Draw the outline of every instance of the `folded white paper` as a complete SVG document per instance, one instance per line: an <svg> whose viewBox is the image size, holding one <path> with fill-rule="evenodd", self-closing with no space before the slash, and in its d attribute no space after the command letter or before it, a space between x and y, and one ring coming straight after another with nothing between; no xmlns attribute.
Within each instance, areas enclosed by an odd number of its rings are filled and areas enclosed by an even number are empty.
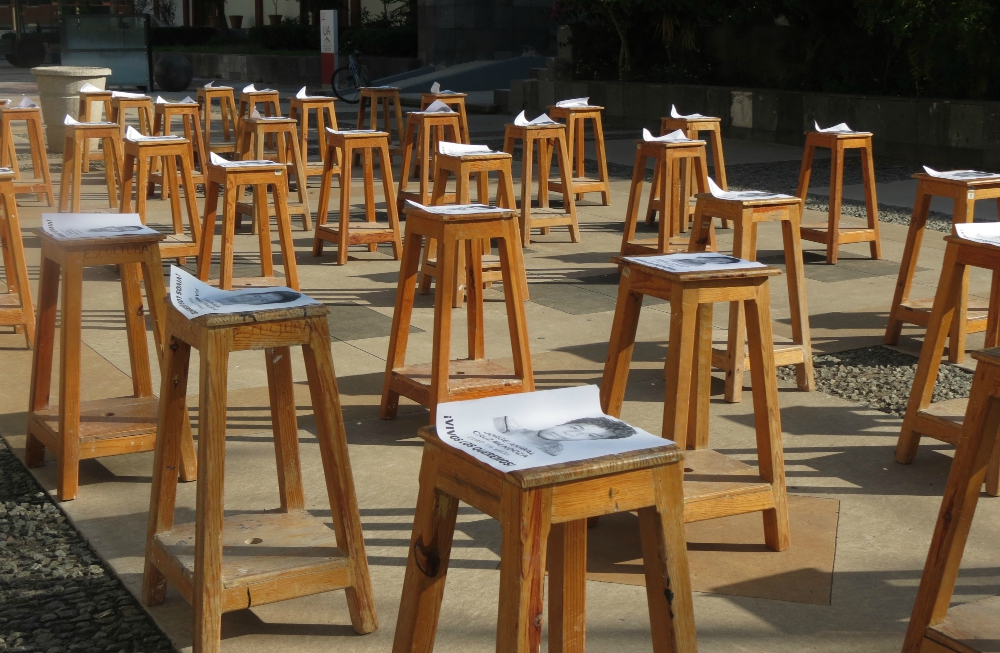
<svg viewBox="0 0 1000 653"><path fill-rule="evenodd" d="M558 124L557 122L544 113L529 121L526 117L524 110L514 119L514 124L518 126L532 126L537 125Z"/></svg>
<svg viewBox="0 0 1000 653"><path fill-rule="evenodd" d="M131 99L138 99L147 98L149 97L142 93L135 93L119 91L112 91L112 98Z"/></svg>
<svg viewBox="0 0 1000 653"><path fill-rule="evenodd" d="M455 94L455 92L451 90L441 90L440 82L433 82L430 88L430 92L434 94Z"/></svg>
<svg viewBox="0 0 1000 653"><path fill-rule="evenodd" d="M453 109L443 102L439 100L436 100L421 111L424 113L456 113Z"/></svg>
<svg viewBox="0 0 1000 653"><path fill-rule="evenodd" d="M786 194L766 192L768 191L727 191L723 190L716 184L712 178L708 178L708 182L710 193L715 197L720 199L744 201L774 199L790 199L794 197Z"/></svg>
<svg viewBox="0 0 1000 653"><path fill-rule="evenodd" d="M488 154L493 152L487 145L475 145L460 143L455 143L444 141L438 142L438 152L445 155L456 156L482 154Z"/></svg>
<svg viewBox="0 0 1000 653"><path fill-rule="evenodd" d="M826 128L819 128L818 121L814 121L815 131L823 133L842 133L847 134L854 133L858 133L851 129L846 123L842 123Z"/></svg>
<svg viewBox="0 0 1000 653"><path fill-rule="evenodd" d="M210 286L176 266L171 266L169 294L172 305L189 319L204 315L217 314L229 314L293 308L309 305L320 305L318 301L293 289L283 286L248 288L233 290L223 290Z"/></svg>
<svg viewBox="0 0 1000 653"><path fill-rule="evenodd" d="M250 118L257 120L283 120L286 119L282 116L263 116L255 107L251 113Z"/></svg>
<svg viewBox="0 0 1000 653"><path fill-rule="evenodd" d="M100 121L94 122L80 122L73 118L67 113L64 118L64 125L112 125L117 123L109 122L104 122Z"/></svg>
<svg viewBox="0 0 1000 653"><path fill-rule="evenodd" d="M83 85L78 92L104 92L104 89L101 89L92 84L88 82Z"/></svg>
<svg viewBox="0 0 1000 653"><path fill-rule="evenodd" d="M128 126L125 134L125 138L133 142L139 142L162 141L182 139L182 137L178 135L148 136L143 134L131 126Z"/></svg>
<svg viewBox="0 0 1000 653"><path fill-rule="evenodd" d="M26 96L23 96L22 99L17 106L17 108L36 108L39 106L31 100Z"/></svg>
<svg viewBox="0 0 1000 653"><path fill-rule="evenodd" d="M438 404L436 423L438 437L444 443L498 470L509 472L664 447L673 443L602 413L599 389L593 385L588 385Z"/></svg>
<svg viewBox="0 0 1000 653"><path fill-rule="evenodd" d="M648 129L643 128L643 140L647 142L691 142L692 139L687 138L683 131L679 129L665 135L654 137Z"/></svg>
<svg viewBox="0 0 1000 653"><path fill-rule="evenodd" d="M175 102L165 99L161 96L157 96L154 103L159 105L172 104L196 104L196 101L189 96L187 96L183 99Z"/></svg>
<svg viewBox="0 0 1000 653"><path fill-rule="evenodd" d="M210 152L210 163L215 166L227 168L246 167L251 167L263 165L274 165L274 161L266 160L229 161L223 158L214 152Z"/></svg>
<svg viewBox="0 0 1000 653"><path fill-rule="evenodd" d="M1000 178L1000 174L973 170L936 171L926 166L923 166L924 171L929 175L933 177L954 180L972 180Z"/></svg>
<svg viewBox="0 0 1000 653"><path fill-rule="evenodd" d="M562 108L578 108L590 106L589 101L589 97L585 97L583 98L577 98L558 101L555 106Z"/></svg>
<svg viewBox="0 0 1000 653"><path fill-rule="evenodd" d="M360 130L354 129L336 130L330 127L325 127L326 131L331 134L370 134L379 133L379 130L369 129Z"/></svg>
<svg viewBox="0 0 1000 653"><path fill-rule="evenodd" d="M8 167L0 167L0 174L4 174L4 175L13 173L12 169Z"/></svg>
<svg viewBox="0 0 1000 653"><path fill-rule="evenodd" d="M243 93L266 92L273 92L273 89L256 89L254 84L253 83L243 88Z"/></svg>
<svg viewBox="0 0 1000 653"><path fill-rule="evenodd" d="M42 228L45 233L59 240L110 238L132 235L154 235L159 232L143 225L139 214L109 214L57 213L42 213Z"/></svg>
<svg viewBox="0 0 1000 653"><path fill-rule="evenodd" d="M706 118L706 116L697 113L685 115L681 115L677 110L675 105L672 104L670 114L671 118L678 119L695 119Z"/></svg>
<svg viewBox="0 0 1000 653"><path fill-rule="evenodd" d="M214 84L214 80L213 80L211 81L210 81L204 85L204 88L212 88Z"/></svg>
<svg viewBox="0 0 1000 653"><path fill-rule="evenodd" d="M991 222L987 223L959 223L954 225L954 229L957 236L964 239L972 241L991 245L1000 246L1000 222Z"/></svg>
<svg viewBox="0 0 1000 653"><path fill-rule="evenodd" d="M296 99L310 99L321 98L326 99L325 96L312 96L308 95L306 91L308 87L304 86L296 93Z"/></svg>
<svg viewBox="0 0 1000 653"><path fill-rule="evenodd" d="M750 261L727 255L714 252L698 252L648 256L636 256L624 257L624 259L632 263L673 273L708 272L761 268L766 267L763 263Z"/></svg>
<svg viewBox="0 0 1000 653"><path fill-rule="evenodd" d="M440 205L426 206L407 199L406 204L421 210L431 213L443 215L463 215L485 213L504 213L512 210L481 204L460 204Z"/></svg>

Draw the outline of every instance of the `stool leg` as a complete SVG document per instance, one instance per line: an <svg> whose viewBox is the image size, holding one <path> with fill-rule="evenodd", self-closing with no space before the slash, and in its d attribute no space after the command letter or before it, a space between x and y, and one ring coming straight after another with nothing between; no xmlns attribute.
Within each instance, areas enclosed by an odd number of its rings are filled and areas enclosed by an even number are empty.
<svg viewBox="0 0 1000 653"><path fill-rule="evenodd" d="M645 169L647 158L643 153L641 149L637 148L629 194L629 198L625 216L625 222L620 255L625 256L629 243L634 239L637 226L638 214L645 177ZM656 177L654 176L652 187L656 187Z"/></svg>
<svg viewBox="0 0 1000 653"><path fill-rule="evenodd" d="M713 336L712 321L713 303L703 303L698 305L695 329L696 338L692 366L692 391L690 397L688 427L686 434L686 449L693 450L708 448L709 432L709 416L711 389L712 343Z"/></svg>
<svg viewBox="0 0 1000 653"><path fill-rule="evenodd" d="M587 542L587 519L551 525L548 543L549 572L548 627L549 638L548 647L549 653L585 653L585 625Z"/></svg>
<svg viewBox="0 0 1000 653"><path fill-rule="evenodd" d="M872 151L870 147L863 147L861 152L862 168L865 189L866 211L868 228L873 230L873 240L869 242L871 259L881 259L881 250L878 208Z"/></svg>
<svg viewBox="0 0 1000 653"><path fill-rule="evenodd" d="M253 195L254 199L252 205L254 222L257 226L258 245L261 259L261 277L274 277L273 258L271 243L270 221L268 214L267 187L264 183L253 187Z"/></svg>
<svg viewBox="0 0 1000 653"><path fill-rule="evenodd" d="M528 337L524 304L527 299L527 282L524 274L525 266L516 223L510 220L504 236L498 240L498 249L501 265L501 274L505 291L505 299L515 375L522 379L524 391L529 392L534 390L533 370Z"/></svg>
<svg viewBox="0 0 1000 653"><path fill-rule="evenodd" d="M272 186L274 198L280 250L282 255L282 262L286 279L289 287L299 291L300 285L297 270L297 264L291 228L290 217L287 206L287 174L282 172L283 179Z"/></svg>
<svg viewBox="0 0 1000 653"><path fill-rule="evenodd" d="M395 198L393 194L394 186L392 175L392 164L388 146L385 142L379 146L379 154L380 170L382 178L383 192L388 222L393 233L392 249L394 260L400 260L402 245L400 236L401 232Z"/></svg>
<svg viewBox="0 0 1000 653"><path fill-rule="evenodd" d="M139 278L140 272L138 263L124 263L120 265L121 285L125 315L126 333L132 377L133 392L136 397L152 397L152 383L144 313ZM150 297L151 301L162 301L162 297L157 299ZM154 331L160 327L154 323Z"/></svg>
<svg viewBox="0 0 1000 653"><path fill-rule="evenodd" d="M80 435L80 377L82 346L82 306L83 258L81 253L70 253L63 263L61 304L59 410L59 438L61 449L58 453L58 470L57 495L60 501L76 499L79 479Z"/></svg>
<svg viewBox="0 0 1000 653"><path fill-rule="evenodd" d="M826 258L828 264L836 264L839 253L839 222L841 218L841 209L843 186L844 149L838 142L831 152L831 171L828 226L827 237L828 235Z"/></svg>
<svg viewBox="0 0 1000 653"><path fill-rule="evenodd" d="M662 164L662 157L657 156L654 165L651 186L651 190L647 205L645 217L645 224L650 225L654 224L657 208L662 198L660 177L663 173ZM645 167L641 171L645 177ZM634 170L634 175L640 171ZM663 217L661 211L661 219Z"/></svg>
<svg viewBox="0 0 1000 653"><path fill-rule="evenodd" d="M431 424L436 418L437 404L448 401L449 395L450 339L451 333L453 300L458 291L456 275L450 272L456 268L458 250L457 243L438 241L438 261L434 308L434 335L432 349L431 376L429 404Z"/></svg>
<svg viewBox="0 0 1000 653"><path fill-rule="evenodd" d="M628 376L633 353L639 316L643 299L642 294L631 291L630 269L626 267L622 271L613 323L600 391L602 411L611 416L619 417L621 413Z"/></svg>
<svg viewBox="0 0 1000 653"><path fill-rule="evenodd" d="M696 316L698 308L697 289L685 288L676 283L671 286L670 301L671 313L669 343L666 362L666 384L662 433L664 438L678 442L683 441L688 431L689 413L694 373L694 353L696 342Z"/></svg>
<svg viewBox="0 0 1000 653"><path fill-rule="evenodd" d="M131 213L132 206L131 197L133 182L133 178L135 170L136 156L127 153L124 157L124 163L123 182L121 186L120 209L120 213ZM137 210L143 223L145 223L145 214L142 207L138 206L138 196L137 198Z"/></svg>
<svg viewBox="0 0 1000 653"><path fill-rule="evenodd" d="M577 219L574 195L571 191L572 185L571 162L566 149L566 140L562 134L554 141L563 190L563 197L564 211L569 213L571 221L569 227L571 242L576 243L580 242L580 231Z"/></svg>
<svg viewBox="0 0 1000 653"><path fill-rule="evenodd" d="M957 304L956 314L951 326L948 351L949 362L956 364L963 362L965 355L965 345L968 326L967 315L969 278L970 272L967 267L962 277L960 293L956 298ZM961 222L972 223L974 215L974 201L969 201L964 195L955 200L953 221L957 223Z"/></svg>
<svg viewBox="0 0 1000 653"><path fill-rule="evenodd" d="M744 376L746 369L746 321L743 301L735 301L730 303L727 338L724 400L730 403L739 403L742 399ZM756 229L753 220L753 208L743 210L741 218L735 221L733 241L733 256L748 260L755 260L756 256L751 244L752 232Z"/></svg>
<svg viewBox="0 0 1000 653"><path fill-rule="evenodd" d="M597 113L594 118L595 140L595 152L597 160L599 173L599 178L603 185L603 189L601 191L602 205L609 206L611 200L609 178L607 167L607 161L601 113Z"/></svg>
<svg viewBox="0 0 1000 653"><path fill-rule="evenodd" d="M5 216L4 223L8 232L1 237L10 253L10 266L5 258L5 269L8 279L8 291L14 291L18 294L24 321L24 332L27 348L33 348L35 341L36 322L34 310L32 305L30 281L25 260L20 224L14 194L2 194L0 200L3 204Z"/></svg>
<svg viewBox="0 0 1000 653"><path fill-rule="evenodd" d="M932 197L926 190L923 182L918 182L917 195L908 229L894 295L884 339L885 344L897 344L900 338L903 321L899 315L902 304L906 303L909 299L923 237Z"/></svg>
<svg viewBox="0 0 1000 653"><path fill-rule="evenodd" d="M54 349L55 331L61 270L60 266L56 261L43 257L40 266L39 293L37 312L37 327L36 342L32 354L32 370L29 403L29 410L35 412L45 409L50 405L50 396ZM30 423L25 446L25 465L31 469L44 465L44 446L40 440L32 434Z"/></svg>
<svg viewBox="0 0 1000 653"><path fill-rule="evenodd" d="M202 227L202 240L200 244L200 253L198 257L197 272L198 279L207 282L210 272L213 244L217 214L219 187L219 181L211 181L206 184L205 218ZM227 188L227 196L233 189Z"/></svg>
<svg viewBox="0 0 1000 653"><path fill-rule="evenodd" d="M305 501L302 483L294 389L292 377L291 352L289 347L268 348L264 351L270 401L270 410L272 419L280 501L282 512L305 510ZM329 401L324 396L320 401Z"/></svg>
<svg viewBox="0 0 1000 653"><path fill-rule="evenodd" d="M200 245L201 233L202 232L196 198L196 190L193 178L193 171L190 163L192 153L189 145L188 155L188 160L181 159L180 166L187 214L191 237L195 244L196 248Z"/></svg>
<svg viewBox="0 0 1000 653"><path fill-rule="evenodd" d="M392 370L404 365L415 292L416 279L423 236L411 232L408 227L406 235L403 241L403 250L395 301L380 410L380 418L385 419L394 419L398 411L399 394L390 387Z"/></svg>
<svg viewBox="0 0 1000 653"><path fill-rule="evenodd" d="M108 190L109 202L109 208L118 208L116 186L116 173L120 175L117 170L116 162L117 158L117 147L112 138L103 138L104 146L105 176Z"/></svg>
<svg viewBox="0 0 1000 653"><path fill-rule="evenodd" d="M348 260L349 238L348 231L349 227L351 206L350 201L350 185L353 172L354 156L353 149L345 144L344 155L341 167L342 172L341 177L340 200L338 246L337 256L339 265L345 265Z"/></svg>
<svg viewBox="0 0 1000 653"><path fill-rule="evenodd" d="M815 385L811 346L811 339L800 231L800 221L801 204L789 208L789 219L781 222L784 245L793 342L802 346L803 362L796 365L796 379L798 388L805 391L814 391Z"/></svg>
<svg viewBox="0 0 1000 653"><path fill-rule="evenodd" d="M467 305L467 335L469 358L473 360L482 360L485 356L484 315L483 297L482 262L482 250L481 241L476 239L470 239L459 245L465 247L465 260L467 264L464 270L460 267L458 272L461 276L465 272Z"/></svg>
<svg viewBox="0 0 1000 653"><path fill-rule="evenodd" d="M374 194L373 151L371 148L367 147L363 150L364 172L363 170L365 202L365 216L368 223L376 223L375 200ZM368 252L377 252L378 248L378 243L368 243Z"/></svg>
<svg viewBox="0 0 1000 653"><path fill-rule="evenodd" d="M334 151L332 146L327 152L324 163L317 209L316 224L313 243L313 256L322 256L324 244L324 239L320 237L321 227L327 223L330 192L334 174L334 166L333 161ZM344 184L341 184L341 190Z"/></svg>
<svg viewBox="0 0 1000 653"><path fill-rule="evenodd" d="M226 191L224 195L225 204L224 205L220 251L219 278L218 288L225 290L232 290L235 230L237 194L231 181L232 177L228 177L226 181ZM256 201L262 201L266 203L266 194L255 198ZM265 252L261 251L262 265Z"/></svg>
<svg viewBox="0 0 1000 653"><path fill-rule="evenodd" d="M48 207L53 206L54 197L50 173L44 145L44 138L42 134L41 121L36 117L27 121L27 127L29 138L29 145L35 177L44 183L45 191L37 193L37 200L41 202L44 194Z"/></svg>
<svg viewBox="0 0 1000 653"><path fill-rule="evenodd" d="M533 176L532 165L534 140L526 133L522 148L522 180L521 199L520 228L523 246L527 247L530 243L532 190Z"/></svg>
<svg viewBox="0 0 1000 653"><path fill-rule="evenodd" d="M522 489L511 482L504 482L501 491L500 519L502 532L500 575L500 593L496 653L538 653L541 642L544 580L546 564L546 544L550 529L552 488Z"/></svg>
<svg viewBox="0 0 1000 653"><path fill-rule="evenodd" d="M437 253L437 244L436 239L428 238L424 246L419 275L418 288L419 294L424 295L429 294L432 281L434 277L427 269L430 260L436 257Z"/></svg>
<svg viewBox="0 0 1000 653"><path fill-rule="evenodd" d="M402 164L397 194L397 209L402 212L402 206L404 199L403 195L407 190L408 182L411 172L411 161L413 150L413 145L415 138L415 123L407 122L406 131L403 141Z"/></svg>
<svg viewBox="0 0 1000 653"><path fill-rule="evenodd" d="M449 562L459 501L436 487L440 453L436 448L425 446L420 471L420 482L403 586L392 651L396 653L432 653Z"/></svg>
<svg viewBox="0 0 1000 653"><path fill-rule="evenodd" d="M652 468L654 488L655 506L638 510L645 575L645 581L654 653L694 653L697 649L692 592L684 531L683 510L683 462Z"/></svg>

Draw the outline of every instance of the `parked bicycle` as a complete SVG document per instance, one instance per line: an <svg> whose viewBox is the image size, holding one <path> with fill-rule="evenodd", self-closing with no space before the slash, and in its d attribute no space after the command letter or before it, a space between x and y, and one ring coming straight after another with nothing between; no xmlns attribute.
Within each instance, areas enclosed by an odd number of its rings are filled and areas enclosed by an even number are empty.
<svg viewBox="0 0 1000 653"><path fill-rule="evenodd" d="M361 53L357 50L348 56L348 64L337 69L334 73L331 81L334 93L342 101L353 104L357 103L360 98L360 89L371 85L367 68L359 62L358 57Z"/></svg>

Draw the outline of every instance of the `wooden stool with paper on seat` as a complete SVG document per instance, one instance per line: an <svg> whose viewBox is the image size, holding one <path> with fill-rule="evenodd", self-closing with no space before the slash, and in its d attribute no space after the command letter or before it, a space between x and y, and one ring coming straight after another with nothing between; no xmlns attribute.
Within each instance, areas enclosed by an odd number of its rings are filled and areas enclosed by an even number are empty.
<svg viewBox="0 0 1000 653"><path fill-rule="evenodd" d="M582 200L585 194L597 192L601 193L601 203L605 206L610 205L610 188L602 120L603 107L586 104L566 104L559 103L548 107L548 114L554 119L563 121L567 126L567 139L568 159L572 168L572 186L576 201ZM587 176L585 168L585 129L588 120L593 126L595 153L598 169L596 178ZM561 180L548 180L549 190L562 193Z"/></svg>
<svg viewBox="0 0 1000 653"><path fill-rule="evenodd" d="M16 201L13 172L8 170L0 170L0 201L3 210L0 216L0 247L4 268L6 287L6 292L0 295L0 325L13 326L16 332L24 332L27 348L33 347L35 339L35 315L31 296L30 279L28 274Z"/></svg>
<svg viewBox="0 0 1000 653"><path fill-rule="evenodd" d="M35 193L39 202L43 201L43 195L49 207L54 206L55 199L43 134L41 109L30 102L31 106L8 106L0 108L0 138L5 146L0 147L0 166L11 168L14 172L14 188L17 194ZM12 124L21 121L25 122L28 138L34 179L22 179L14 142Z"/></svg>
<svg viewBox="0 0 1000 653"><path fill-rule="evenodd" d="M790 539L779 405L771 323L768 278L780 274L780 270L746 263L703 270L704 265L680 265L670 262L698 257L725 259L732 258L708 253L616 258L621 274L617 305L601 387L602 408L606 414L620 418L643 297L649 295L669 302L671 314L666 364L663 437L685 445L685 466L691 476L684 489L684 521L690 522L752 512L762 512L765 545L773 551L784 551L790 544ZM757 472L745 464L708 448L711 377L712 303L735 301L745 303L757 451Z"/></svg>
<svg viewBox="0 0 1000 653"><path fill-rule="evenodd" d="M82 123L91 122L100 122L102 108L104 121L112 121L112 109L111 104L112 94L110 90L99 89L88 83L84 86L93 90L81 90L79 94L79 106L77 120ZM102 155L95 149L91 149L89 143L84 146L83 171L90 172L90 162L96 160L102 160Z"/></svg>
<svg viewBox="0 0 1000 653"><path fill-rule="evenodd" d="M204 169L207 164L208 156L201 124L199 105L195 101L167 102L158 97L154 104L154 115L153 134L159 136L172 135L174 118L179 118L184 137L190 142L193 152L193 158L191 162L191 171L194 183L198 185L205 184ZM163 172L153 168L150 177L151 184L161 184L161 199L166 199L169 194L168 184L164 184ZM167 169L175 176L180 173L171 163L167 162ZM192 187L192 193L196 190Z"/></svg>
<svg viewBox="0 0 1000 653"><path fill-rule="evenodd" d="M406 130L403 140L402 167L397 194L397 207L400 212L406 200L411 200L423 205L430 204L431 182L433 178L434 162L438 143L444 141L457 142L460 138L460 126L458 113L453 112L409 112L406 121ZM409 181L411 174L418 178L417 191L408 190ZM454 195L447 197L446 201L454 201Z"/></svg>
<svg viewBox="0 0 1000 653"><path fill-rule="evenodd" d="M400 100L400 88L384 86L382 87L364 87L360 89L360 95L358 107L357 129L361 130L365 129L378 130L378 120L379 106L381 106L382 130L390 134L389 142L390 154L394 156L402 153L402 145L404 133L404 123ZM390 118L394 119L398 142L397 146L392 144L392 131Z"/></svg>
<svg viewBox="0 0 1000 653"><path fill-rule="evenodd" d="M269 118L257 116L241 120L240 142L237 152L237 158L244 160L265 160L265 140L269 138L277 139L275 157L279 163L287 167L286 179L291 176L295 176L297 202L288 202L287 209L290 216L301 216L303 231L311 231L313 227L307 191L306 168L299 145L296 120L289 118L275 117ZM242 215L253 217L257 200L255 195L253 202L242 202L242 192L238 191L236 211L237 215L237 227L241 226ZM267 206L268 219L276 216L276 207L272 204ZM254 219L253 234L261 227Z"/></svg>
<svg viewBox="0 0 1000 653"><path fill-rule="evenodd" d="M338 130L338 125L335 107L336 98L323 96L306 96L304 87L296 96L290 99L290 105L289 118L299 121L299 147L306 177L323 175L328 150L326 146L327 134L327 128ZM316 131L320 161L309 160L310 112L315 112Z"/></svg>
<svg viewBox="0 0 1000 653"><path fill-rule="evenodd" d="M459 118L459 136L462 143L471 144L471 139L466 108L466 101L467 94L458 92L448 91L441 92L433 91L429 93L422 93L421 98L420 111L424 111L436 101L442 102L458 114Z"/></svg>
<svg viewBox="0 0 1000 653"><path fill-rule="evenodd" d="M259 112L265 117L277 117L281 116L279 91L271 89L256 89L252 83L242 90L239 97L239 107L237 117L237 155L242 141L240 136L244 128L244 121L252 116L255 111ZM274 134L267 134L267 149L273 151L275 147ZM259 110L258 105L264 110Z"/></svg>
<svg viewBox="0 0 1000 653"><path fill-rule="evenodd" d="M87 155L89 139L97 139L102 142L108 198L110 208L118 208L118 185L121 181L121 133L117 124L113 122L81 123L75 121L69 122L68 115L65 130L64 154L60 184L59 212L79 213L82 193L82 172Z"/></svg>
<svg viewBox="0 0 1000 653"><path fill-rule="evenodd" d="M137 126L138 131L144 135L153 135L153 105L150 97L139 94L122 94L113 91L111 102L112 109L111 120L119 125L119 135L122 140L128 127L127 114L129 110L134 110L136 114Z"/></svg>
<svg viewBox="0 0 1000 653"><path fill-rule="evenodd" d="M232 87L224 87L206 86L197 88L196 98L200 108L203 121L203 137L206 148L210 151L218 153L235 153L237 146L237 112ZM212 140L213 110L213 103L216 99L219 103L220 119L223 139L221 142Z"/></svg>

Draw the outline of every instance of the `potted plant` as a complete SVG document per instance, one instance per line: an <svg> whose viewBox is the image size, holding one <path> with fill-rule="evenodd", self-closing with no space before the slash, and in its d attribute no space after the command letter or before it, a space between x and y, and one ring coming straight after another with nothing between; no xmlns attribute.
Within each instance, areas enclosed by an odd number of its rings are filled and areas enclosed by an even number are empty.
<svg viewBox="0 0 1000 653"><path fill-rule="evenodd" d="M231 28L235 30L241 29L242 25L243 17L242 15L229 15L229 20Z"/></svg>
<svg viewBox="0 0 1000 653"><path fill-rule="evenodd" d="M281 24L282 17L278 10L278 0L272 0L272 4L274 8L274 13L268 16L269 24L273 26Z"/></svg>

